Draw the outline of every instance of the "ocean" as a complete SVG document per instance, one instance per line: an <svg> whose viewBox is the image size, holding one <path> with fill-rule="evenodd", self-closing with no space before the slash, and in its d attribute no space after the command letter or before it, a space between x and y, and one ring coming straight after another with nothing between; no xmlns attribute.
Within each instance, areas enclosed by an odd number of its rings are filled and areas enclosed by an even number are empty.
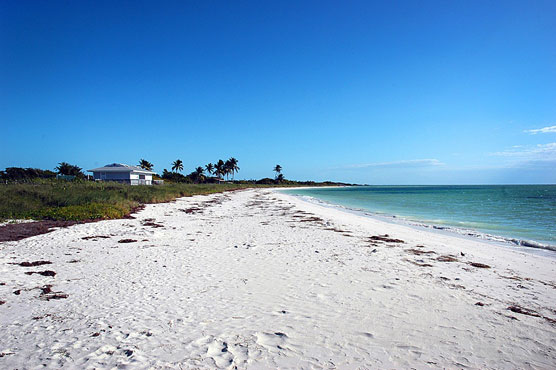
<svg viewBox="0 0 556 370"><path fill-rule="evenodd" d="M505 241L524 246L556 250L556 185L483 185L479 186L360 186L336 188L315 188L284 190L285 193L301 196L310 201L317 201L403 222L438 229L444 229L466 235L495 240Z"/></svg>

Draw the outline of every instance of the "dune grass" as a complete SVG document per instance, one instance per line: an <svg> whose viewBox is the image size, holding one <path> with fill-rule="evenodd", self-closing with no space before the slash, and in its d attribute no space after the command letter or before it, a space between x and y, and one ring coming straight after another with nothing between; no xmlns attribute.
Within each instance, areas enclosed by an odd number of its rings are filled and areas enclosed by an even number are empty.
<svg viewBox="0 0 556 370"><path fill-rule="evenodd" d="M132 186L118 183L72 182L49 180L22 184L10 184L0 185L0 219L32 219L67 220L114 219L124 217L143 204L165 202L170 201L179 197L213 193L245 188L254 187L253 185L233 184L197 184L171 183L158 186Z"/></svg>

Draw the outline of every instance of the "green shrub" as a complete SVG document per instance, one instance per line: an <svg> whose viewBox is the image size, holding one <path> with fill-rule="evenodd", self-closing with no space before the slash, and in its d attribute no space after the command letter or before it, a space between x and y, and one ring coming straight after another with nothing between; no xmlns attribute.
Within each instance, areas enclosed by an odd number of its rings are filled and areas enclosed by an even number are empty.
<svg viewBox="0 0 556 370"><path fill-rule="evenodd" d="M64 181L45 179L41 179L26 183L0 184L0 219L44 219L67 220L107 219L120 218L126 216L136 207L142 204L167 202L180 197L196 195L204 195L231 190L258 187L266 187L275 183L274 179L263 179L262 184L254 184L254 181L247 181L231 183L190 184L186 183L167 183L163 185L149 186L132 186L114 182ZM296 185L300 183L290 182L286 180L280 186Z"/></svg>
<svg viewBox="0 0 556 370"><path fill-rule="evenodd" d="M56 220L72 220L103 219L116 219L121 218L129 214L132 209L129 204L122 203L120 204L96 203L89 203L91 204L77 205L73 205L56 208L56 207L47 208L39 212L37 216L40 218Z"/></svg>
<svg viewBox="0 0 556 370"><path fill-rule="evenodd" d="M0 184L0 219L23 219L27 218L38 219L71 220L102 219L120 218L130 213L134 208L141 204L167 202L179 197L206 194L247 187L249 185L227 184L198 184L170 183L158 186L133 186L112 182L101 182L42 180L38 180L30 183L20 184Z"/></svg>

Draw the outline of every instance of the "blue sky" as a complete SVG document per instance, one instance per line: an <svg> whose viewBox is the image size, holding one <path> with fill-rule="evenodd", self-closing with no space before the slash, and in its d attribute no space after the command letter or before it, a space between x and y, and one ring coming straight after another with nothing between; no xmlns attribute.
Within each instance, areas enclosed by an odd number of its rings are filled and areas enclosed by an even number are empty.
<svg viewBox="0 0 556 370"><path fill-rule="evenodd" d="M113 162L136 164L141 157L153 162L159 172L177 158L183 159L186 173L198 165L234 156L239 159L239 178L271 177L274 164L282 164L286 178L389 184L552 183L556 181L556 1L162 1L15 1L0 2L0 169L10 166L51 168L63 160L87 169Z"/></svg>

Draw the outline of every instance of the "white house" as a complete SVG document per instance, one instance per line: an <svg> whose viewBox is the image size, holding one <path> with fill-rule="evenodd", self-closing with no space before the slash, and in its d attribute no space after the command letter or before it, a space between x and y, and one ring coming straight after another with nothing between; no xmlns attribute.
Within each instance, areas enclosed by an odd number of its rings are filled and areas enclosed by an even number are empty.
<svg viewBox="0 0 556 370"><path fill-rule="evenodd" d="M102 167L89 170L87 171L93 173L93 177L95 181L113 181L135 185L153 185L152 176L154 172L140 168L141 167L126 165L127 164L112 163L114 164L109 164Z"/></svg>

